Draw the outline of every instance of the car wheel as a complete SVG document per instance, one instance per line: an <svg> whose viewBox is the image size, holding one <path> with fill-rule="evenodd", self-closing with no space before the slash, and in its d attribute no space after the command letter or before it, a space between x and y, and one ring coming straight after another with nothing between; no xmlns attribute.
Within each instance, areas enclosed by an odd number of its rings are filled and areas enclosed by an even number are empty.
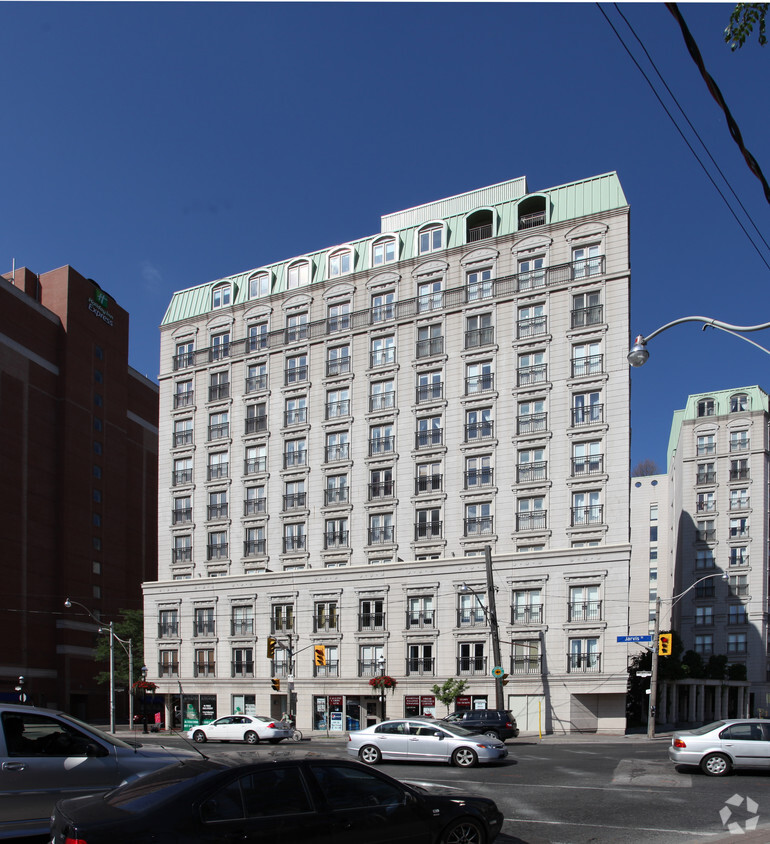
<svg viewBox="0 0 770 844"><path fill-rule="evenodd" d="M452 757L452 762L455 766L462 767L472 767L476 765L477 761L477 755L472 749L465 747L460 747L453 752Z"/></svg>
<svg viewBox="0 0 770 844"><path fill-rule="evenodd" d="M483 827L475 820L469 818L465 819L460 819L449 825L443 832L439 840L441 844L484 844L486 837Z"/></svg>
<svg viewBox="0 0 770 844"><path fill-rule="evenodd" d="M370 745L366 745L359 750L359 757L363 763L372 765L377 764L381 761L381 753L377 747Z"/></svg>
<svg viewBox="0 0 770 844"><path fill-rule="evenodd" d="M255 745L258 744L260 740L258 734L254 731L249 730L245 735L244 738L246 742L251 745Z"/></svg>
<svg viewBox="0 0 770 844"><path fill-rule="evenodd" d="M700 763L700 767L705 774L711 776L724 776L730 773L732 766L730 759L725 755L718 753L711 753L704 757Z"/></svg>
<svg viewBox="0 0 770 844"><path fill-rule="evenodd" d="M202 730L196 730L193 734L193 740L198 743L204 743L208 740L205 734Z"/></svg>
<svg viewBox="0 0 770 844"><path fill-rule="evenodd" d="M500 737L496 731L492 729L489 729L484 732L484 735L490 738L496 739L500 739Z"/></svg>

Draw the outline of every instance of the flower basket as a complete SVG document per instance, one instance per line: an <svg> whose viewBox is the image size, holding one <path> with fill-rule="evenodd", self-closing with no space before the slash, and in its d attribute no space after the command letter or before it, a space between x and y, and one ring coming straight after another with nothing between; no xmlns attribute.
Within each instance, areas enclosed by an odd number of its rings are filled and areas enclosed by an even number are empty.
<svg viewBox="0 0 770 844"><path fill-rule="evenodd" d="M369 685L376 689L388 689L393 690L397 685L397 680L387 675L372 677L369 681Z"/></svg>
<svg viewBox="0 0 770 844"><path fill-rule="evenodd" d="M133 684L132 689L132 693L137 694L149 692L155 692L157 688L157 685L151 681L139 680Z"/></svg>

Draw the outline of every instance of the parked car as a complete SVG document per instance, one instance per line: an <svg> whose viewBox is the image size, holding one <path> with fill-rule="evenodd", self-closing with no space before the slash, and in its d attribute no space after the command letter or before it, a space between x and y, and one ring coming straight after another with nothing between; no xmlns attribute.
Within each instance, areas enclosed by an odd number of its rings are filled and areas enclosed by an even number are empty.
<svg viewBox="0 0 770 844"><path fill-rule="evenodd" d="M473 732L501 739L503 741L520 736L515 718L509 710L486 709L470 709L468 710L459 710L445 717L442 721L460 726Z"/></svg>
<svg viewBox="0 0 770 844"><path fill-rule="evenodd" d="M186 758L199 758L200 754L192 750L130 744L58 711L24 705L0 704L0 839L47 833L52 809L59 799L109 790L157 769Z"/></svg>
<svg viewBox="0 0 770 844"><path fill-rule="evenodd" d="M258 744L262 739L274 744L284 739L291 738L293 731L289 725L282 721L269 718L265 716L254 716L239 714L235 714L222 717L208 724L197 726L188 731L187 736L196 742L217 741L244 741L249 744Z"/></svg>
<svg viewBox="0 0 770 844"><path fill-rule="evenodd" d="M725 776L735 769L770 769L770 719L726 719L707 724L697 729L674 732L668 754L671 761L678 764L698 765L704 773L710 776Z"/></svg>
<svg viewBox="0 0 770 844"><path fill-rule="evenodd" d="M51 844L77 840L95 844L133 844L151 839L169 844L198 844L231 841L269 841L273 844L300 844L332 841L338 844L449 844L493 842L500 831L504 818L491 799L461 795L433 795L420 788L405 785L378 771L373 771L356 762L316 757L289 757L275 761L255 761L252 751L222 753L215 758L188 761L143 778L141 784L129 784L102 796L61 801L51 819Z"/></svg>
<svg viewBox="0 0 770 844"><path fill-rule="evenodd" d="M450 762L458 767L471 767L479 763L487 763L503 759L508 755L504 743L495 738L472 733L455 725L427 719L414 718L385 721L358 731L349 732L347 752L367 764L378 764L381 760L432 761Z"/></svg>

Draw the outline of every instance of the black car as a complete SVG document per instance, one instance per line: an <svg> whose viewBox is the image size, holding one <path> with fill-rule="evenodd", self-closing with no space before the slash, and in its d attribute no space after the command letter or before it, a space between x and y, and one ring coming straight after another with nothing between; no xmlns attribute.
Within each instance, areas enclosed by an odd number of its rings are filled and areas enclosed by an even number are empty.
<svg viewBox="0 0 770 844"><path fill-rule="evenodd" d="M138 841L161 841L165 844L197 844L230 841L254 841L275 844L361 844L481 844L494 841L501 829L503 817L491 799L472 796L431 794L419 788L407 786L382 773L356 762L322 758L310 752L304 757L288 756L271 760L255 761L254 752L243 752L185 761L99 796L59 801L51 820L51 844L77 840L95 844L134 844Z"/></svg>
<svg viewBox="0 0 770 844"><path fill-rule="evenodd" d="M447 716L443 720L465 728L472 732L497 738L503 741L510 738L518 738L519 732L515 718L509 710L485 709L470 709L457 711Z"/></svg>

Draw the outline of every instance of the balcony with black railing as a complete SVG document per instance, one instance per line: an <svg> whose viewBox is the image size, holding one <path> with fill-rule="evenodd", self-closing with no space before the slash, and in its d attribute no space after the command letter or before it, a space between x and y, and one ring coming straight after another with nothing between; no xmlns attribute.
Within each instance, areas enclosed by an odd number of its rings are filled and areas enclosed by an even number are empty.
<svg viewBox="0 0 770 844"><path fill-rule="evenodd" d="M415 435L415 449L425 449L439 446L443 444L443 428L433 428L429 430L418 431Z"/></svg>
<svg viewBox="0 0 770 844"><path fill-rule="evenodd" d="M308 380L308 368L306 364L294 367L289 367L284 370L285 386L288 386L292 384L304 382Z"/></svg>
<svg viewBox="0 0 770 844"><path fill-rule="evenodd" d="M271 634L294 633L295 631L295 619L293 615L282 614L271 616Z"/></svg>
<svg viewBox="0 0 770 844"><path fill-rule="evenodd" d="M325 499L325 505L329 506L343 504L349 502L349 487L345 486L341 487L332 487L325 489L324 493Z"/></svg>
<svg viewBox="0 0 770 844"><path fill-rule="evenodd" d="M214 544L207 544L207 561L224 559L228 559L229 549L229 543L216 543Z"/></svg>
<svg viewBox="0 0 770 844"><path fill-rule="evenodd" d="M521 319L517 321L517 339L527 339L543 335L547 333L547 319L545 315L541 315L533 318Z"/></svg>
<svg viewBox="0 0 770 844"><path fill-rule="evenodd" d="M421 541L441 538L443 534L443 525L441 521L434 521L423 523L418 522L414 524L415 533L415 541Z"/></svg>
<svg viewBox="0 0 770 844"><path fill-rule="evenodd" d="M415 494L438 492L443 490L443 475L439 473L434 473L429 475L424 475L418 476L415 480Z"/></svg>
<svg viewBox="0 0 770 844"><path fill-rule="evenodd" d="M540 412L538 413L524 414L517 416L517 435L526 435L545 432L547 429L547 412Z"/></svg>
<svg viewBox="0 0 770 844"><path fill-rule="evenodd" d="M545 210L540 211L520 216L518 226L519 230L523 230L546 224L545 223Z"/></svg>
<svg viewBox="0 0 770 844"><path fill-rule="evenodd" d="M599 504L595 505L571 507L572 522L572 526L586 526L599 525L603 523L603 505Z"/></svg>
<svg viewBox="0 0 770 844"><path fill-rule="evenodd" d="M335 611L329 611L331 612L317 613L313 615L313 632L338 632L340 628L339 621L339 614Z"/></svg>
<svg viewBox="0 0 770 844"><path fill-rule="evenodd" d="M494 373L488 373L483 375L466 377L465 382L465 396L478 395L484 393L494 391Z"/></svg>
<svg viewBox="0 0 770 844"><path fill-rule="evenodd" d="M568 603L568 621L575 622L602 621L602 601L573 601Z"/></svg>
<svg viewBox="0 0 770 844"><path fill-rule="evenodd" d="M599 304L595 305L571 310L571 328L577 328L602 324L603 319L603 306Z"/></svg>
<svg viewBox="0 0 770 844"><path fill-rule="evenodd" d="M207 520L219 520L228 518L229 507L227 503L222 504L207 505Z"/></svg>
<svg viewBox="0 0 770 844"><path fill-rule="evenodd" d="M216 634L216 625L214 619L204 619L204 620L193 622L193 638L203 638L214 637Z"/></svg>
<svg viewBox="0 0 770 844"><path fill-rule="evenodd" d="M716 483L716 471L707 471L705 472L698 472L696 476L696 485L712 485Z"/></svg>
<svg viewBox="0 0 770 844"><path fill-rule="evenodd" d="M307 450L297 450L295 451L289 451L284 453L284 460L283 462L284 468L289 468L305 466L307 465Z"/></svg>
<svg viewBox="0 0 770 844"><path fill-rule="evenodd" d="M494 438L494 421L480 421L482 422L467 423L464 427L466 443Z"/></svg>
<svg viewBox="0 0 770 844"><path fill-rule="evenodd" d="M229 383L220 384L209 386L209 402L223 400L229 398L230 394L230 387Z"/></svg>
<svg viewBox="0 0 770 844"><path fill-rule="evenodd" d="M370 395L369 400L369 411L379 411L395 408L395 392L392 390L387 391Z"/></svg>
<svg viewBox="0 0 770 844"><path fill-rule="evenodd" d="M459 657L457 660L457 668L456 672L458 676L483 675L487 673L487 657Z"/></svg>
<svg viewBox="0 0 770 844"><path fill-rule="evenodd" d="M541 624L543 620L543 606L539 604L532 604L534 605L516 606L511 606L511 624Z"/></svg>
<svg viewBox="0 0 770 844"><path fill-rule="evenodd" d="M285 678L292 672L292 666L291 661L287 659L281 660L271 660L271 676Z"/></svg>
<svg viewBox="0 0 770 844"><path fill-rule="evenodd" d="M253 618L239 618L235 619L231 619L231 636L237 636L252 635L255 629L254 620Z"/></svg>
<svg viewBox="0 0 770 844"><path fill-rule="evenodd" d="M349 531L345 530L339 531L326 531L324 534L324 547L326 550L340 548L345 548L349 547Z"/></svg>
<svg viewBox="0 0 770 844"><path fill-rule="evenodd" d="M268 388L268 375L266 374L255 376L245 378L245 392L247 393L266 391Z"/></svg>
<svg viewBox="0 0 770 844"><path fill-rule="evenodd" d="M374 456L387 453L391 453L395 451L395 435L390 435L391 436L374 437L369 440L369 456Z"/></svg>
<svg viewBox="0 0 770 844"><path fill-rule="evenodd" d="M416 344L415 356L418 359L440 355L444 352L444 337L435 337L426 339L418 340Z"/></svg>
<svg viewBox="0 0 770 844"><path fill-rule="evenodd" d="M395 349L391 347L386 349L377 350L370 352L370 368L377 368L392 365L395 363Z"/></svg>
<svg viewBox="0 0 770 844"><path fill-rule="evenodd" d="M245 434L261 433L267 430L267 418L266 414L261 414L245 418Z"/></svg>
<svg viewBox="0 0 770 844"><path fill-rule="evenodd" d="M229 423L225 422L213 424L208 426L208 440L211 441L229 437Z"/></svg>
<svg viewBox="0 0 770 844"><path fill-rule="evenodd" d="M572 372L572 377L575 378L598 375L603 373L603 354L596 354L582 357L573 358L571 362Z"/></svg>
<svg viewBox="0 0 770 844"><path fill-rule="evenodd" d="M179 677L179 661L171 661L173 662L158 663L158 678L169 677Z"/></svg>
<svg viewBox="0 0 770 844"><path fill-rule="evenodd" d="M521 387L532 386L538 384L544 384L547 380L547 364L538 364L534 365L519 367L517 370L517 385Z"/></svg>
<svg viewBox="0 0 770 844"><path fill-rule="evenodd" d="M250 498L244 499L244 503L243 516L253 516L266 513L266 497L259 497L257 498Z"/></svg>
<svg viewBox="0 0 770 844"><path fill-rule="evenodd" d="M222 343L216 344L207 349L209 362L213 362L226 359L230 357L230 341Z"/></svg>
<svg viewBox="0 0 770 844"><path fill-rule="evenodd" d="M320 678L332 678L339 677L339 660L327 660L326 665L313 665L313 676Z"/></svg>
<svg viewBox="0 0 770 844"><path fill-rule="evenodd" d="M435 659L431 657L415 658L411 658L407 657L406 662L406 676L435 676Z"/></svg>
<svg viewBox="0 0 770 844"><path fill-rule="evenodd" d="M547 511L543 510L529 512L518 512L516 515L516 527L517 531L541 531L546 529L547 525Z"/></svg>
<svg viewBox="0 0 770 844"><path fill-rule="evenodd" d="M296 325L290 326L284 329L284 338L286 344L291 344L303 341L309 339L309 333L310 331L308 322Z"/></svg>
<svg viewBox="0 0 770 844"><path fill-rule="evenodd" d="M358 615L358 632L373 631L381 631L386 629L386 616L384 612L363 612Z"/></svg>
<svg viewBox="0 0 770 844"><path fill-rule="evenodd" d="M716 538L716 529L704 529L702 530L696 530L696 542L714 542Z"/></svg>
<svg viewBox="0 0 770 844"><path fill-rule="evenodd" d="M254 669L254 662L239 662L231 662L231 677L236 678L252 678L255 676Z"/></svg>
<svg viewBox="0 0 770 844"><path fill-rule="evenodd" d="M601 653L590 652L592 653L575 653L567 654L567 673L601 673Z"/></svg>
<svg viewBox="0 0 770 844"><path fill-rule="evenodd" d="M517 483L530 483L541 482L547 480L547 461L532 461L517 464L516 470L517 474Z"/></svg>
<svg viewBox="0 0 770 844"><path fill-rule="evenodd" d="M705 512L716 512L716 502L713 500L697 500L696 503L696 512L702 513Z"/></svg>
<svg viewBox="0 0 770 844"><path fill-rule="evenodd" d="M431 609L426 609L422 610L406 610L406 629L433 629L435 625L435 610Z"/></svg>
<svg viewBox="0 0 770 844"><path fill-rule="evenodd" d="M298 509L303 509L306 507L307 497L307 492L296 492L298 493L286 494L283 497L283 511L288 511Z"/></svg>
<svg viewBox="0 0 770 844"><path fill-rule="evenodd" d="M185 507L183 508L174 508L172 511L172 525L182 524L189 523L192 521L192 507Z"/></svg>
<svg viewBox="0 0 770 844"><path fill-rule="evenodd" d="M750 505L750 497L743 497L741 498L731 498L729 502L729 510L733 511L749 509Z"/></svg>
<svg viewBox="0 0 770 844"><path fill-rule="evenodd" d="M572 477L581 477L581 476L602 474L604 471L603 455L599 454L571 458L572 473Z"/></svg>
<svg viewBox="0 0 770 844"><path fill-rule="evenodd" d="M244 557L249 558L249 557L262 556L266 553L266 539L254 539L252 540L244 540L243 549Z"/></svg>
<svg viewBox="0 0 770 844"><path fill-rule="evenodd" d="M368 545L373 545L388 544L394 542L394 526L390 525L378 527L368 529Z"/></svg>
<svg viewBox="0 0 770 844"><path fill-rule="evenodd" d="M173 433L173 447L177 448L183 446L192 445L193 441L193 432L192 429Z"/></svg>
<svg viewBox="0 0 770 844"><path fill-rule="evenodd" d="M174 408L177 409L185 407L191 407L194 403L194 391L190 390L189 391L179 392L174 394Z"/></svg>
<svg viewBox="0 0 770 844"><path fill-rule="evenodd" d="M332 445L325 446L324 462L329 463L347 460L350 459L350 443L340 443Z"/></svg>
<svg viewBox="0 0 770 844"><path fill-rule="evenodd" d="M267 459L265 455L261 457L253 458L247 458L244 462L244 475L250 475L266 472L267 466Z"/></svg>
<svg viewBox="0 0 770 844"><path fill-rule="evenodd" d="M173 369L176 371L194 366L195 362L195 352L183 352L185 353L178 354L173 357Z"/></svg>
<svg viewBox="0 0 770 844"><path fill-rule="evenodd" d="M192 562L192 547L188 547L172 548L172 563L188 563Z"/></svg>
<svg viewBox="0 0 770 844"><path fill-rule="evenodd" d="M327 402L325 408L326 412L324 417L328 420L348 416L350 415L350 400L348 399L336 401Z"/></svg>
<svg viewBox="0 0 770 844"><path fill-rule="evenodd" d="M158 625L158 639L178 638L179 632L178 622L160 622Z"/></svg>
<svg viewBox="0 0 770 844"><path fill-rule="evenodd" d="M283 552L286 553L301 552L307 550L306 535L296 535L294 536L285 536L283 539Z"/></svg>
<svg viewBox="0 0 770 844"><path fill-rule="evenodd" d="M214 480L226 478L229 476L229 463L225 462L207 466L207 480Z"/></svg>
<svg viewBox="0 0 770 844"><path fill-rule="evenodd" d="M386 671L386 662L376 659L370 659L368 660L358 660L358 676L363 677L370 677L379 676Z"/></svg>
<svg viewBox="0 0 770 844"><path fill-rule="evenodd" d="M416 389L416 404L443 399L443 382L435 382L430 384L419 385Z"/></svg>
<svg viewBox="0 0 770 844"><path fill-rule="evenodd" d="M326 365L326 377L334 377L351 373L351 358L347 356L331 360L327 360Z"/></svg>
<svg viewBox="0 0 770 844"><path fill-rule="evenodd" d="M484 517L464 518L464 536L469 537L490 535L494 533L494 524L493 517L489 516Z"/></svg>
<svg viewBox="0 0 770 844"><path fill-rule="evenodd" d="M750 470L748 466L742 466L740 467L732 467L729 471L729 481L749 480L750 476Z"/></svg>
<svg viewBox="0 0 770 844"><path fill-rule="evenodd" d="M467 228L467 237L466 242L471 243L490 238L493 236L493 229L492 223Z"/></svg>
<svg viewBox="0 0 770 844"><path fill-rule="evenodd" d="M494 344L495 340L495 336L494 327L489 326L477 329L472 329L465 332L465 349L477 348Z"/></svg>
<svg viewBox="0 0 770 844"><path fill-rule="evenodd" d="M386 481L371 483L368 486L368 500L375 500L388 499L394 497L394 482L391 480Z"/></svg>
<svg viewBox="0 0 770 844"><path fill-rule="evenodd" d="M490 468L488 469L478 469L469 470L464 473L465 489L476 489L482 487L494 486L494 470Z"/></svg>
<svg viewBox="0 0 770 844"><path fill-rule="evenodd" d="M332 334L350 330L351 325L350 314L343 314L327 318L327 333Z"/></svg>
<svg viewBox="0 0 770 844"><path fill-rule="evenodd" d="M593 404L593 405L574 407L572 409L572 426L577 427L602 423L604 419L603 408L603 404Z"/></svg>
<svg viewBox="0 0 770 844"><path fill-rule="evenodd" d="M540 654L529 656L511 656L510 673L513 675L542 674L542 658Z"/></svg>

